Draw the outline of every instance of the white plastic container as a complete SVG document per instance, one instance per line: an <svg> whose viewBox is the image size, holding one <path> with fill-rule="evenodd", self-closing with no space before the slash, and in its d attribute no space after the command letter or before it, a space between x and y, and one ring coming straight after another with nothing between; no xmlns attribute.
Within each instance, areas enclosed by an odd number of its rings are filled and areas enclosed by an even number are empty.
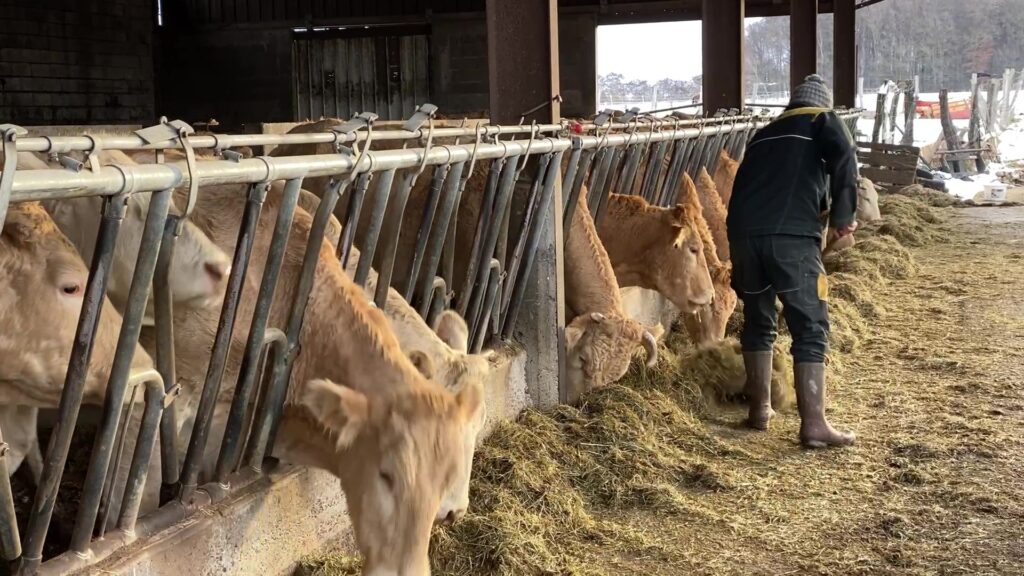
<svg viewBox="0 0 1024 576"><path fill-rule="evenodd" d="M996 182L997 183L984 184L983 199L989 201L1001 202L1006 201L1008 185L1007 184Z"/></svg>

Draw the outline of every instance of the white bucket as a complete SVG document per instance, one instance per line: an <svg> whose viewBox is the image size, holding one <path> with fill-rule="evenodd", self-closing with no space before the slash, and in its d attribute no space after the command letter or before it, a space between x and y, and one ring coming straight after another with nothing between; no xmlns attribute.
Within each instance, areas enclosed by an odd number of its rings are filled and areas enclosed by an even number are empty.
<svg viewBox="0 0 1024 576"><path fill-rule="evenodd" d="M1008 186L1003 183L992 183L984 185L983 198L984 200L993 201L1005 201L1006 199Z"/></svg>

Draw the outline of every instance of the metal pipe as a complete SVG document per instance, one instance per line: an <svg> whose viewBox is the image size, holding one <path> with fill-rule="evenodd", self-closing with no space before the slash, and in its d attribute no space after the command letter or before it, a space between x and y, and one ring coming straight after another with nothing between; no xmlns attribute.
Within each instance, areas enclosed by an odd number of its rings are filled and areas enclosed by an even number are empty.
<svg viewBox="0 0 1024 576"><path fill-rule="evenodd" d="M649 158L644 180L641 186L641 195L650 203L654 203L655 199L655 189L663 168L663 164L669 142L665 141L657 143L651 158Z"/></svg>
<svg viewBox="0 0 1024 576"><path fill-rule="evenodd" d="M381 261L378 268L378 275L374 299L375 303L380 309L384 309L393 274L406 206L413 187L415 186L419 174L408 170L403 176L397 191L392 197L388 205L387 224Z"/></svg>
<svg viewBox="0 0 1024 576"><path fill-rule="evenodd" d="M448 295L447 286L443 278L435 278L431 290L430 305L425 320L429 326L434 326L437 318L448 306Z"/></svg>
<svg viewBox="0 0 1024 576"><path fill-rule="evenodd" d="M391 189L396 171L392 169L383 172L377 181L369 225L361 245L360 257L357 267L354 282L362 287L366 284L373 261L384 218L386 214ZM349 224L348 228L354 228L358 225L354 222Z"/></svg>
<svg viewBox="0 0 1024 576"><path fill-rule="evenodd" d="M503 340L511 339L512 334L534 265L540 240L548 213L560 167L562 153L557 153L548 165L541 194L538 202L531 205L531 211L525 220L524 231L525 240L522 251L516 250L524 259L521 267L516 263L515 276L507 283L508 301L502 312L502 319L500 333ZM557 213L551 216L557 219Z"/></svg>
<svg viewBox="0 0 1024 576"><path fill-rule="evenodd" d="M43 546L56 500L60 482L83 397L96 331L98 326L118 232L126 210L126 197L106 198L101 220L80 316L66 374L55 427L51 435L45 458L43 471L36 491L26 532L26 539L18 574L25 575L35 574L42 559Z"/></svg>
<svg viewBox="0 0 1024 576"><path fill-rule="evenodd" d="M70 547L74 551L83 552L87 547L97 519L104 481L112 452L115 433L124 403L124 399L133 357L138 340L154 275L158 253L173 190L165 189L152 195L124 315L103 406L103 420L97 433L79 507Z"/></svg>
<svg viewBox="0 0 1024 576"><path fill-rule="evenodd" d="M576 179L576 175L580 167L580 162L583 150L579 138L573 135L571 150L569 158L563 178L562 185L562 189L567 191L571 190ZM566 208L563 205L563 210Z"/></svg>
<svg viewBox="0 0 1024 576"><path fill-rule="evenodd" d="M594 215L594 222L598 222L602 214L607 203L608 198L611 192L612 177L608 176L604 180L598 190L597 195L598 200L596 209L592 207L591 210ZM609 174L616 174L623 155L623 148L616 148L609 166Z"/></svg>
<svg viewBox="0 0 1024 576"><path fill-rule="evenodd" d="M154 320L156 335L156 365L168 393L176 384L173 315L173 303L170 288L170 269L173 258L181 220L179 216L169 215L166 221L158 255L153 287L154 293ZM172 485L178 483L178 433L175 408L171 407L163 412L160 428L161 466L161 480L163 484Z"/></svg>
<svg viewBox="0 0 1024 576"><path fill-rule="evenodd" d="M556 164L552 166L552 154L547 154L540 157L537 171L527 201L527 207L520 228L520 233L508 264L504 267L506 271L506 279L501 301L500 314L501 319L507 310L512 293L517 286L520 266L529 236L536 219L538 199L546 182L553 179L549 177L549 171L553 169L557 170L560 166ZM504 323L500 320L496 328L500 331ZM561 153L557 153L559 164L561 159Z"/></svg>
<svg viewBox="0 0 1024 576"><path fill-rule="evenodd" d="M471 309L472 317L470 331L471 339L469 349L471 353L479 353L482 348L483 341L486 335L489 318L489 312L493 306L498 287L504 275L500 262L495 258L491 258L488 265L482 268L482 278L485 283L483 293L479 300L480 304Z"/></svg>
<svg viewBox="0 0 1024 576"><path fill-rule="evenodd" d="M100 500L99 515L99 521L95 529L95 536L101 538L105 534L112 508L111 500L117 483L123 456L124 444L127 437L129 424L133 415L133 410L137 394L137 387L132 385L130 379L128 389L132 390L124 409L124 414L119 428L115 437L114 460L107 468Z"/></svg>
<svg viewBox="0 0 1024 576"><path fill-rule="evenodd" d="M18 558L22 553L21 544L10 479L10 473L7 463L7 456L9 452L9 446L3 441L2 430L0 430L0 551L4 560L12 561Z"/></svg>
<svg viewBox="0 0 1024 576"><path fill-rule="evenodd" d="M194 424L180 478L179 500L183 502L189 498L197 487L199 474L203 461L211 423L224 372L242 290L244 284L258 222L269 184L251 185L240 225L234 254L211 356L195 418Z"/></svg>
<svg viewBox="0 0 1024 576"><path fill-rule="evenodd" d="M563 207L562 217L563 219L563 235L564 241L568 241L569 236L574 213L578 203L584 181L587 179L595 153L591 151L586 151L581 159L582 165L579 169Z"/></svg>
<svg viewBox="0 0 1024 576"><path fill-rule="evenodd" d="M596 209L598 201L598 196L597 192L602 187L612 160L614 153L612 148L605 147L599 150L596 155L595 161L595 166L590 175L587 203L592 216L596 213Z"/></svg>
<svg viewBox="0 0 1024 576"><path fill-rule="evenodd" d="M504 218L505 212L509 206L519 173L517 168L520 161L525 160L524 156L513 156L506 161L494 200L492 210L489 216L480 220L478 230L485 233L478 254L478 268L475 280L468 298L468 305L469 315L467 319L470 329L470 334L474 333L479 323L476 319L480 315L482 302L487 288L487 278L488 272L486 265L493 258L501 229L500 223Z"/></svg>
<svg viewBox="0 0 1024 576"><path fill-rule="evenodd" d="M481 258L483 240L487 224L492 220L491 216L495 197L502 172L506 169L514 171L514 168L505 168L505 159L498 159L491 163L490 169L481 204L466 272L461 291L456 293L457 311L464 319L470 304L477 273L478 264Z"/></svg>
<svg viewBox="0 0 1024 576"><path fill-rule="evenodd" d="M619 191L624 194L632 194L633 185L639 166L643 148L637 144L628 147L626 154L625 162L620 180Z"/></svg>
<svg viewBox="0 0 1024 576"><path fill-rule="evenodd" d="M372 173L365 173L360 175L350 193L348 199L348 205L343 223L342 235L338 247L338 256L342 264L342 269L347 269L349 259L357 230L365 195L372 177Z"/></svg>
<svg viewBox="0 0 1024 576"><path fill-rule="evenodd" d="M406 285L403 295L407 302L412 302L424 256L443 188L450 166L444 165L435 167L427 203L424 209L420 225L418 229L413 257L406 278Z"/></svg>
<svg viewBox="0 0 1024 576"><path fill-rule="evenodd" d="M283 262L288 239L302 182L302 177L288 180L284 188L267 256L263 276L257 296L245 350L242 357L235 389L215 471L215 479L223 484L238 459L241 448L241 431L246 413L248 400L257 378L256 370L261 354L274 296Z"/></svg>
<svg viewBox="0 0 1024 576"><path fill-rule="evenodd" d="M659 206L668 206L675 203L675 197L678 190L684 169L687 156L692 148L693 140L680 140L675 142L672 158L670 162L668 172L663 183L658 203Z"/></svg>
<svg viewBox="0 0 1024 576"><path fill-rule="evenodd" d="M148 474L148 470L162 414L165 408L166 393L164 380L157 371L150 370L134 376L131 385L136 387L140 385L145 385L145 408L127 481L117 527L130 533L134 530Z"/></svg>
<svg viewBox="0 0 1024 576"><path fill-rule="evenodd" d="M465 163L461 162L451 166L447 178L443 196L436 214L436 223L431 229L425 252L425 265L422 271L418 296L414 294L412 299L406 297L410 303L419 302L418 312L423 319L428 315L431 298L430 291L439 266L446 238L460 199L462 174Z"/></svg>

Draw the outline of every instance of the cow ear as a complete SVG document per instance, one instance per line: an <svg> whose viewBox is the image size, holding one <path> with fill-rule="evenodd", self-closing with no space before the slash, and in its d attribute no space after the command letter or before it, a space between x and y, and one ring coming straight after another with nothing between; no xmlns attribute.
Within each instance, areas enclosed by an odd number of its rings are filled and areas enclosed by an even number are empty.
<svg viewBox="0 0 1024 576"><path fill-rule="evenodd" d="M455 311L448 310L441 313L435 322L433 329L436 334L450 347L454 350L464 353L468 353L468 327L464 319Z"/></svg>
<svg viewBox="0 0 1024 576"><path fill-rule="evenodd" d="M369 400L364 394L324 379L318 379L307 382L301 396L300 403L319 423L336 436L338 448L348 447L366 426L370 415Z"/></svg>
<svg viewBox="0 0 1024 576"><path fill-rule="evenodd" d="M566 350L572 350L578 345L584 334L585 330L578 322L574 321L570 325L566 326L565 331Z"/></svg>
<svg viewBox="0 0 1024 576"><path fill-rule="evenodd" d="M410 361L423 376L428 379L432 379L435 374L435 367L431 358L423 352L418 350L415 350L408 353Z"/></svg>
<svg viewBox="0 0 1024 576"><path fill-rule="evenodd" d="M671 225L676 228L681 228L686 226L689 220L687 207L683 204L676 204L671 210L669 214L669 220Z"/></svg>
<svg viewBox="0 0 1024 576"><path fill-rule="evenodd" d="M480 385L474 382L465 386L456 394L455 398L460 414L466 422L474 421L478 412L483 406L483 394Z"/></svg>

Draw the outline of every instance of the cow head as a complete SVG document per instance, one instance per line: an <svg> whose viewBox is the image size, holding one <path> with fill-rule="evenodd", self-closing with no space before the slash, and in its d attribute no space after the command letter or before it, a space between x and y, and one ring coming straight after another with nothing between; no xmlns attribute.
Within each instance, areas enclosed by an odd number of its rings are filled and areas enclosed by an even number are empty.
<svg viewBox="0 0 1024 576"><path fill-rule="evenodd" d="M481 400L478 388L468 387L456 394L430 384L386 395L370 396L325 380L307 382L301 394L300 404L311 417L330 433L333 439L334 471L340 478L345 493L358 547L364 559L364 574L371 576L429 576L428 546L431 527L443 497L466 466L462 434L480 408Z"/></svg>
<svg viewBox="0 0 1024 576"><path fill-rule="evenodd" d="M680 204L664 213L665 223L669 232L652 251L656 255L655 280L658 291L666 296L682 313L694 313L701 307L711 303L715 294L704 251L704 245L695 224L693 210L687 206Z"/></svg>
<svg viewBox="0 0 1024 576"><path fill-rule="evenodd" d="M89 271L74 247L38 203L21 203L10 206L0 239L0 324L4 327L0 342L0 378L5 384L0 395L3 403L42 406L56 406L60 398L81 311ZM122 319L105 297L86 378L86 402L100 403L108 379ZM152 368L152 360L137 344L132 368Z"/></svg>
<svg viewBox="0 0 1024 576"><path fill-rule="evenodd" d="M486 382L490 375L490 354L468 354L469 331L464 319L454 311L449 310L441 313L435 322L433 330L453 351L446 362L442 363L435 375L435 381L443 385L449 390L458 392L470 388L476 389L481 396ZM463 467L458 472L455 482L445 494L435 520L442 523L452 523L460 518L468 508L472 462L478 437L485 423L486 413L485 409L479 409L468 423L463 438Z"/></svg>
<svg viewBox="0 0 1024 576"><path fill-rule="evenodd" d="M732 270L731 263L726 262L712 265L710 269L711 276L714 287L714 301L710 304L699 307L694 314L684 315L684 323L691 340L698 345L704 345L720 341L725 337L726 326L737 304L737 296L731 285L731 276Z"/></svg>
<svg viewBox="0 0 1024 576"><path fill-rule="evenodd" d="M651 330L634 320L616 315L607 315L594 312L576 317L565 329L569 402L574 404L581 394L594 387L604 385L618 380L624 376L636 351L641 347L646 351L648 368L657 363L657 340Z"/></svg>

